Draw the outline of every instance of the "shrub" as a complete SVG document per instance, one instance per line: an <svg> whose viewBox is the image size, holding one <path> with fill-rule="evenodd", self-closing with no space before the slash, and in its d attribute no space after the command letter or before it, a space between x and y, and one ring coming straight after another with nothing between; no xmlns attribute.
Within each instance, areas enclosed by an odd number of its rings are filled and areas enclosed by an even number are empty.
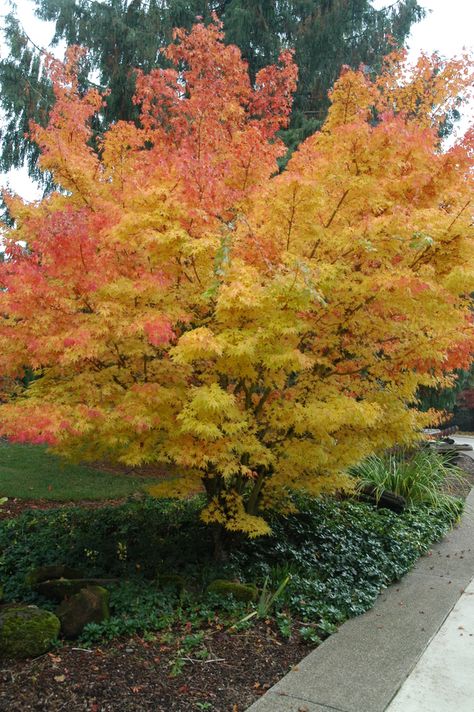
<svg viewBox="0 0 474 712"><path fill-rule="evenodd" d="M35 566L60 561L79 567L90 575L121 575L120 584L110 587L110 620L86 627L82 639L90 643L100 639L166 629L187 624L197 628L218 618L231 624L248 614L256 604L206 593L207 584L216 579L241 580L275 591L291 573L288 583L274 602L274 614L279 626L288 633L292 618L310 630L303 634L314 641L335 624L370 608L381 589L407 572L421 554L448 531L461 511L460 503L456 513L446 509L434 510L426 506L413 506L401 516L354 501L301 497L297 501L299 513L286 516L274 515L271 521L273 535L247 542L231 552L225 564L215 562L210 555L209 530L199 520L200 501L177 504L152 500L99 510L71 509L27 512L16 519L0 522L0 580L4 581L7 601L22 598L49 606L25 584L25 573ZM186 581L186 587L161 585L170 576Z"/></svg>
<svg viewBox="0 0 474 712"><path fill-rule="evenodd" d="M237 582L221 579L217 579L212 581L207 588L208 593L213 593L222 596L233 596L236 600L243 601L255 601L258 595L258 591L255 585L249 584L244 584Z"/></svg>

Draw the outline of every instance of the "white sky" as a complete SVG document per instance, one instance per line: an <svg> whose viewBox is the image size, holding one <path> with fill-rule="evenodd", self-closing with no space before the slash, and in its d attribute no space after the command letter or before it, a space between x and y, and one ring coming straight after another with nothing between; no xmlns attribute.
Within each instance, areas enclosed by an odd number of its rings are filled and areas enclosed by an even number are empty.
<svg viewBox="0 0 474 712"><path fill-rule="evenodd" d="M415 58L423 50L429 53L436 51L445 56L449 57L460 53L464 48L474 50L474 0L419 0L420 4L430 11L423 21L413 26L412 33L408 42L411 57ZM52 24L41 22L35 18L32 9L32 3L28 0L17 0L18 16L28 34L35 43L43 47L48 45L52 37ZM34 199L39 196L25 171L14 171L0 176L0 187L7 185L27 199ZM372 4L378 9L393 4L393 0L373 0ZM0 0L0 14L4 15L8 9L8 0ZM467 128L469 120L467 116L461 125L461 132ZM5 52L3 40L0 45L1 55Z"/></svg>

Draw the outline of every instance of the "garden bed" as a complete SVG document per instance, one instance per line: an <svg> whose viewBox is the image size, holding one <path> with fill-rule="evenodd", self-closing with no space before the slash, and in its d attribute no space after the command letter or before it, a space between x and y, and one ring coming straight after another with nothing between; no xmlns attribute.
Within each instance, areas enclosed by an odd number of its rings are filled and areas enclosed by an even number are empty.
<svg viewBox="0 0 474 712"><path fill-rule="evenodd" d="M111 620L89 625L79 639L37 659L0 664L0 710L47 710L80 709L92 712L123 710L242 712L343 621L370 608L381 589L407 572L422 554L454 524L452 516L420 506L399 515L350 500L300 498L298 514L272 519L273 535L250 542L241 542L224 563L212 559L212 535L198 520L199 500L176 504L169 501L144 500L100 508L71 507L42 511L37 509L0 523L0 580L4 583L6 600L23 600L54 610L56 604L38 596L24 580L29 570L38 564L66 563L84 570L87 575L118 577L119 583L111 586ZM291 579L275 602L251 621L238 622L258 609L258 605L206 593L209 582L222 577L263 586L266 579L271 593L290 575ZM169 573L184 577L184 587L162 584Z"/></svg>

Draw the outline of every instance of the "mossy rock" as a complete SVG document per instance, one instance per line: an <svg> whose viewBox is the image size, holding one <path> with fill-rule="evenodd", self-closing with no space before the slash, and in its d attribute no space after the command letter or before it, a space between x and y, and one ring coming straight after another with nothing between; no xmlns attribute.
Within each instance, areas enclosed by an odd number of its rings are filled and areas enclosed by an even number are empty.
<svg viewBox="0 0 474 712"><path fill-rule="evenodd" d="M59 564L57 565L48 565L36 567L28 572L25 577L25 581L27 585L34 586L39 583L62 578L69 579L80 579L84 577L84 573L83 572L66 565Z"/></svg>
<svg viewBox="0 0 474 712"><path fill-rule="evenodd" d="M85 588L96 586L107 586L117 583L119 579L76 579L58 578L60 579L49 580L41 582L35 585L35 591L46 598L57 601L61 601L78 593Z"/></svg>
<svg viewBox="0 0 474 712"><path fill-rule="evenodd" d="M76 638L81 634L85 626L90 623L100 623L110 617L109 608L109 602L110 594L106 589L100 586L91 586L83 589L68 599L62 602L56 610L56 614L61 623L61 629L65 637L70 638Z"/></svg>
<svg viewBox="0 0 474 712"><path fill-rule="evenodd" d="M158 574L158 586L161 588L175 588L179 590L183 590L186 586L186 581L182 575L170 573L168 574Z"/></svg>
<svg viewBox="0 0 474 712"><path fill-rule="evenodd" d="M223 596L228 596L233 595L236 600L243 601L255 601L258 594L258 590L256 586L252 584L244 584L223 579L219 579L212 582L207 588L208 593L214 593Z"/></svg>
<svg viewBox="0 0 474 712"><path fill-rule="evenodd" d="M60 631L60 622L55 614L37 607L20 604L10 604L0 608L0 658L13 659L21 659L40 656L52 649Z"/></svg>

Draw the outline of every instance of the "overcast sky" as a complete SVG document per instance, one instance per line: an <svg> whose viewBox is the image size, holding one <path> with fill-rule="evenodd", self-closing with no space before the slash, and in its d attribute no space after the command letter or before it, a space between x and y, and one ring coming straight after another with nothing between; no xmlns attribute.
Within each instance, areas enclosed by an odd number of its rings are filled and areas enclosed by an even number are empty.
<svg viewBox="0 0 474 712"><path fill-rule="evenodd" d="M408 43L411 57L415 58L423 50L429 53L436 51L449 57L460 53L464 48L474 50L474 0L419 0L420 4L430 11L425 19L414 26ZM18 16L28 34L35 43L43 47L48 45L52 37L52 25L36 20L32 10L32 3L28 0L17 0ZM28 199L33 199L38 195L24 171L17 171L8 175L0 176L0 185L4 186L8 183L12 189ZM374 7L381 8L393 4L393 0L373 0ZM0 13L4 15L8 7L8 0L0 0ZM466 117L461 126L461 130L465 130L470 120ZM4 49L2 41L1 47L3 55Z"/></svg>

